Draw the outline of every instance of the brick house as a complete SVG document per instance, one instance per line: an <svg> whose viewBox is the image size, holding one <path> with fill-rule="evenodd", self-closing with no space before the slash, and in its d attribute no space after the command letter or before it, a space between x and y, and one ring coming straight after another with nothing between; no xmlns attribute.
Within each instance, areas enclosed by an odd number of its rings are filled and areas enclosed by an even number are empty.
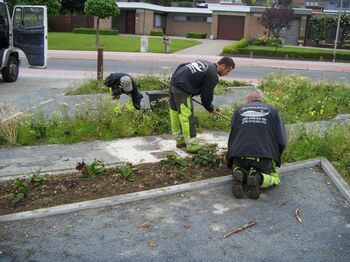
<svg viewBox="0 0 350 262"><path fill-rule="evenodd" d="M243 37L258 37L263 36L266 30L263 26L259 24L259 20L266 8L259 6L231 5L223 4L208 4L208 8L167 7L139 2L117 2L121 12L119 16L107 19L102 21L100 26L103 28L117 28L121 33L141 35L149 35L151 31L163 31L166 35L173 36L185 36L189 32L197 32L206 33L209 38L216 39L240 40ZM299 38L304 38L307 20L312 11L310 9L294 8L294 19L288 29L281 35L285 44L296 45Z"/></svg>

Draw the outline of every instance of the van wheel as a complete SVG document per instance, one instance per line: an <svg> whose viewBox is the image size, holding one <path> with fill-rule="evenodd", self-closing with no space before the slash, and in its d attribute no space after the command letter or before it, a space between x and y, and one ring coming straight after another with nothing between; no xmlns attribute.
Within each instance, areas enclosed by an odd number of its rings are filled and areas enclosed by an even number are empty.
<svg viewBox="0 0 350 262"><path fill-rule="evenodd" d="M10 56L8 60L7 67L3 68L2 71L3 80L6 82L13 82L17 80L19 71L19 62L17 58L13 56Z"/></svg>

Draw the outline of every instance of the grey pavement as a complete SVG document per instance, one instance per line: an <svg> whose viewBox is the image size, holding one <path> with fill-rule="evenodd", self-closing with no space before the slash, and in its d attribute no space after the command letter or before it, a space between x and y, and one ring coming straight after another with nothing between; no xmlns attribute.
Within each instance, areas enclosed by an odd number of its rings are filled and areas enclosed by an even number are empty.
<svg viewBox="0 0 350 262"><path fill-rule="evenodd" d="M233 43L235 41L229 40L219 40L201 39L201 44L188 48L179 51L174 54L182 54L197 55L195 54L202 55L213 56L217 56L221 54L224 47L229 45Z"/></svg>
<svg viewBox="0 0 350 262"><path fill-rule="evenodd" d="M45 87L26 93L23 84L19 89L11 91L9 95L5 89L6 94L0 97L0 103L6 104L12 107L14 112L42 112L49 119L52 113L62 114L62 104L66 104L68 109L68 115L73 117L78 110L84 110L84 106L88 103L90 108L100 103L105 99L113 101L110 94L79 95L73 96L65 96L63 86L68 83L67 80L55 79L54 89ZM242 102L244 98L255 87L251 86L245 87L235 87L231 93L215 96L213 101L214 105L223 106ZM141 108L150 108L149 96L146 93L150 91L143 92L144 97L141 102ZM130 98L126 95L122 95L118 102L122 105L129 102ZM42 85L38 85L35 81L28 85L44 86ZM195 107L202 107L195 104ZM196 99L200 101L200 97ZM47 96L45 99L45 92ZM16 93L16 95L11 92Z"/></svg>
<svg viewBox="0 0 350 262"><path fill-rule="evenodd" d="M86 210L73 213L28 220L0 223L0 261L7 261L221 261L348 261L350 245L350 208L332 183L322 170L317 168L303 168L281 174L281 184L277 187L262 192L260 200L243 199L237 200L232 196L230 183L186 192L102 208ZM228 238L222 237L233 228L244 224L255 219L258 224ZM297 208L302 209L301 224L296 219L293 212Z"/></svg>
<svg viewBox="0 0 350 262"><path fill-rule="evenodd" d="M7 180L18 176L24 174L28 175L39 169L43 172L51 172L56 173L62 170L74 170L76 163L83 160L90 163L96 159L103 161L107 165L125 162L129 162L136 164L149 162L157 162L164 158L166 154L173 153L183 156L188 156L185 152L176 148L175 142L170 135L163 135L161 136L154 136L127 138L108 141L101 141L83 142L69 145L55 144L35 146L25 146L14 148L0 148L0 180ZM330 121L310 122L302 124L294 124L285 126L290 136L296 135L299 130L305 130L310 132L319 133L324 132L328 129L338 125L350 125L350 114L345 115L339 115ZM204 143L214 143L218 144L219 148L224 150L227 148L228 132L213 132L208 131L198 134L198 138Z"/></svg>

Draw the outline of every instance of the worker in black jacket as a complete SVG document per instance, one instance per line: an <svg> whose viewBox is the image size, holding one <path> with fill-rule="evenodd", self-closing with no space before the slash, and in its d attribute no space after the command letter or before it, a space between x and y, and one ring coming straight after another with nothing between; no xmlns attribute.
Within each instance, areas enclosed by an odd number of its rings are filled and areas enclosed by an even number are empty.
<svg viewBox="0 0 350 262"><path fill-rule="evenodd" d="M252 91L248 96L246 100L246 104L235 110L232 122L231 130L228 142L228 152L227 157L228 167L233 169L233 185L232 189L233 193L236 198L243 198L245 185L246 183L250 199L258 199L260 194L260 188L266 188L280 184L280 179L275 166L281 167L281 155L287 144L287 138L283 121L277 110L273 107L264 103L261 94L256 91Z"/></svg>
<svg viewBox="0 0 350 262"><path fill-rule="evenodd" d="M123 73L112 73L106 78L105 83L106 86L111 88L113 99L119 99L121 94L126 94L130 96L132 100L134 108L138 110L142 109L141 108L141 101L143 97L143 95L138 91L137 86L134 80L129 74Z"/></svg>
<svg viewBox="0 0 350 262"><path fill-rule="evenodd" d="M229 57L222 57L217 63L213 63L203 60L199 60L189 63L180 64L175 71L172 76L170 84L170 115L172 132L176 140L176 145L178 148L185 147L187 152L191 153L195 153L200 150L200 146L196 138L195 123L193 108L192 96L200 95L202 103L205 109L214 115L219 114L212 104L214 92L214 89L218 82L218 76L226 76L235 66L234 61Z"/></svg>

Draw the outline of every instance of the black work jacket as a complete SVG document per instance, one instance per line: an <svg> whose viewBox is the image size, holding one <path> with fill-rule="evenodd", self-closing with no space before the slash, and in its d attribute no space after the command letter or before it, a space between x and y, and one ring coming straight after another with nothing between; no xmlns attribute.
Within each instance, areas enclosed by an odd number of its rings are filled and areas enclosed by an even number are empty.
<svg viewBox="0 0 350 262"><path fill-rule="evenodd" d="M212 104L214 92L214 89L218 82L217 68L216 64L203 60L194 61L196 62L180 64L173 74L171 80L170 85L178 88L187 93L194 95L200 95L202 104L207 111L212 112L214 108Z"/></svg>
<svg viewBox="0 0 350 262"><path fill-rule="evenodd" d="M231 125L231 130L228 142L228 150L227 159L228 167L231 168L233 164L233 157L248 157L265 158L275 160L279 167L281 164L281 155L287 144L287 138L283 121L277 110L273 107L258 101L253 102L242 106L235 110Z"/></svg>

